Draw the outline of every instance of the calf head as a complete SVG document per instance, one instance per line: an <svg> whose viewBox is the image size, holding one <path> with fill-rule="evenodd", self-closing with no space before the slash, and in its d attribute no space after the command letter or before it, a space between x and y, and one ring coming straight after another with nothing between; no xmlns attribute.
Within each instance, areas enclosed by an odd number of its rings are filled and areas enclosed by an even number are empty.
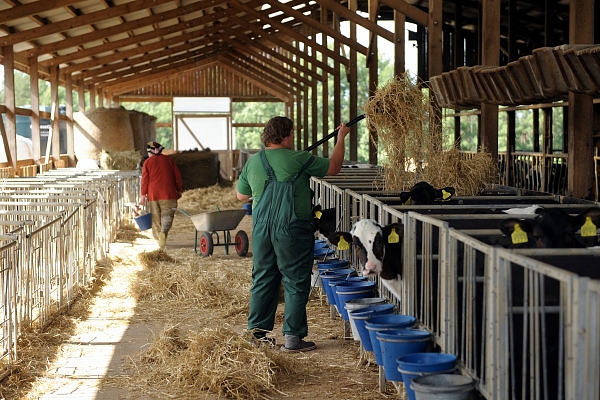
<svg viewBox="0 0 600 400"><path fill-rule="evenodd" d="M319 232L326 237L335 231L337 226L336 209L334 208L323 209L321 205L316 205L312 207L313 229L314 232Z"/></svg>
<svg viewBox="0 0 600 400"><path fill-rule="evenodd" d="M434 188L433 186L426 182L423 181L416 184L407 192L400 192L400 198L403 204L408 205L432 205L437 200L441 200L445 201L450 199L455 193L455 189L451 187L446 187L439 189Z"/></svg>
<svg viewBox="0 0 600 400"><path fill-rule="evenodd" d="M363 267L363 275L368 276L379 275L383 279L395 279L402 273L402 249L403 227L402 223L393 223L383 227L373 220L368 219L364 219L355 223L350 232L335 232L328 236L328 241L342 249L350 243L354 244L360 263Z"/></svg>
<svg viewBox="0 0 600 400"><path fill-rule="evenodd" d="M586 243L592 246L597 244L597 228L600 224L600 208L592 207L573 217L559 209L548 209L540 208L536 210L537 216L532 220L526 220L510 218L501 222L500 229L505 235L511 238L511 242L507 247L516 248L522 247L533 248L577 248L586 247ZM580 238L574 234L581 229Z"/></svg>

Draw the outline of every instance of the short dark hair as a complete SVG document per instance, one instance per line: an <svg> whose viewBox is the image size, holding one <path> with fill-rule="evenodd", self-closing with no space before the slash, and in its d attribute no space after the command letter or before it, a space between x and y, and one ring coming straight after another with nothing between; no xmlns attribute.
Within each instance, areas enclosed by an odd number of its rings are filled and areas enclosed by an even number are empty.
<svg viewBox="0 0 600 400"><path fill-rule="evenodd" d="M270 119L265 126L262 134L261 135L261 141L266 147L270 144L280 144L284 139L290 135L293 128L293 122L287 117L278 116Z"/></svg>

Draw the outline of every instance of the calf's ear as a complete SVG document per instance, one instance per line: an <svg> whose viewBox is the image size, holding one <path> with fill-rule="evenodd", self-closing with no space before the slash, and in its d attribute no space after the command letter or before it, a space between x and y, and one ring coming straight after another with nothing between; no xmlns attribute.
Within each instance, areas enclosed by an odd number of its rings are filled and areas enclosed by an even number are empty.
<svg viewBox="0 0 600 400"><path fill-rule="evenodd" d="M403 229L403 223L393 223L386 226L382 228L382 235L386 243L397 243L401 242L404 233Z"/></svg>
<svg viewBox="0 0 600 400"><path fill-rule="evenodd" d="M600 228L600 208L595 207L588 209L583 212L575 217L575 229L581 229L581 236L586 237L597 236L597 229Z"/></svg>
<svg viewBox="0 0 600 400"><path fill-rule="evenodd" d="M349 246L352 241L352 236L347 232L334 232L327 237L327 240L332 244L338 247L338 250L349 250Z"/></svg>
<svg viewBox="0 0 600 400"><path fill-rule="evenodd" d="M436 190L436 194L435 198L441 198L443 202L444 201L450 200L453 195L454 197L455 191L456 190L452 187L445 187L440 189Z"/></svg>
<svg viewBox="0 0 600 400"><path fill-rule="evenodd" d="M401 192L399 196L401 201L402 205L410 205L411 203L411 197L412 193L410 192Z"/></svg>
<svg viewBox="0 0 600 400"><path fill-rule="evenodd" d="M502 221L501 222L499 227L503 234L510 237L513 244L527 243L529 239L529 234L533 233L533 225L530 221L519 219L513 218L509 218Z"/></svg>

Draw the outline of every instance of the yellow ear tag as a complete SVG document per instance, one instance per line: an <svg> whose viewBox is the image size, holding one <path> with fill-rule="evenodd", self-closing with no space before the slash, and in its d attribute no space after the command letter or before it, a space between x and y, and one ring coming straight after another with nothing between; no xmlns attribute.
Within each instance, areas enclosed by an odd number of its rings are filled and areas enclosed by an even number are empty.
<svg viewBox="0 0 600 400"><path fill-rule="evenodd" d="M406 200L407 201L402 204L404 205L410 205L411 203L411 197L410 197Z"/></svg>
<svg viewBox="0 0 600 400"><path fill-rule="evenodd" d="M314 212L314 214L315 218L320 219L322 215L322 212L321 211L318 211Z"/></svg>
<svg viewBox="0 0 600 400"><path fill-rule="evenodd" d="M583 237L587 237L596 236L597 234L597 228L595 224L592 221L591 217L586 217L586 222L582 225L581 230L581 236Z"/></svg>
<svg viewBox="0 0 600 400"><path fill-rule="evenodd" d="M337 245L338 250L349 250L349 243L341 236Z"/></svg>
<svg viewBox="0 0 600 400"><path fill-rule="evenodd" d="M399 236L396 232L395 228L392 228L392 229L388 237L388 243L398 243L399 241Z"/></svg>
<svg viewBox="0 0 600 400"><path fill-rule="evenodd" d="M449 200L449 199L452 195L452 194L444 190L442 190L442 195L443 195L442 197L443 201Z"/></svg>
<svg viewBox="0 0 600 400"><path fill-rule="evenodd" d="M515 244L526 243L528 242L528 238L527 233L522 230L519 224L515 224L513 233L511 235L512 243Z"/></svg>

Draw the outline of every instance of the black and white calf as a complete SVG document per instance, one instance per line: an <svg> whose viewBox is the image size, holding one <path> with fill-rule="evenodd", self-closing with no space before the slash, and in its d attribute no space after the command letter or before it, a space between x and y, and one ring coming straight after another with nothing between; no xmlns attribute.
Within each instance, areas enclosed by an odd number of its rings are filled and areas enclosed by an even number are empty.
<svg viewBox="0 0 600 400"><path fill-rule="evenodd" d="M511 242L505 247L516 248L581 248L599 245L597 231L600 226L600 207L592 207L575 216L571 216L561 209L549 208L539 208L535 211L537 215L534 219L530 220L511 218L502 221L499 228ZM580 231L580 235L576 235L576 231Z"/></svg>
<svg viewBox="0 0 600 400"><path fill-rule="evenodd" d="M368 276L379 275L383 279L390 280L395 279L402 274L402 244L404 229L402 223L394 223L382 227L376 221L369 219L364 219L355 223L350 232L335 232L328 236L329 242L337 246L339 250L349 249L349 244L353 243L355 247L360 263L363 267L363 275Z"/></svg>
<svg viewBox="0 0 600 400"><path fill-rule="evenodd" d="M445 201L450 199L455 193L455 189L451 187L446 187L437 189L427 182L421 181L414 185L409 191L400 193L400 199L404 205L433 205L435 202L440 200Z"/></svg>

